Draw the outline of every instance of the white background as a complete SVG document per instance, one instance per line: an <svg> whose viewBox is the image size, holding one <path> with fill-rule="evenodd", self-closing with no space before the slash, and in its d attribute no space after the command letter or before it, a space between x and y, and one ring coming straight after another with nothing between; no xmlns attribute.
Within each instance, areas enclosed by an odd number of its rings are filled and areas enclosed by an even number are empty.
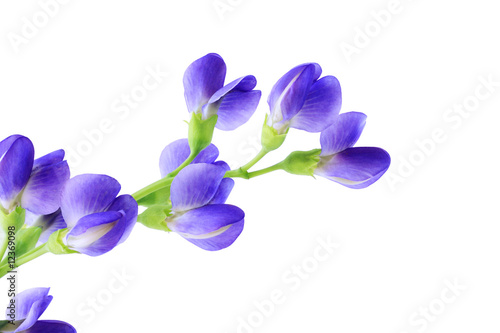
<svg viewBox="0 0 500 333"><path fill-rule="evenodd" d="M56 256L48 254L20 269L19 289L50 285L54 300L42 318L70 321L80 332L356 332L490 332L499 331L500 291L498 206L500 58L498 9L491 0L461 1L402 0L395 6L389 0L321 1L220 0L226 11L216 10L213 0L179 1L63 1L45 23L42 6L50 1L4 1L0 5L0 137L20 132L33 140L38 156L63 147L69 153L87 145L87 153L78 164L72 156L72 174L106 173L121 181L123 193L131 193L159 178L158 157L165 144L187 135L182 79L185 68L194 60L212 51L221 54L228 67L227 81L249 74L255 75L264 97L253 119L234 132L216 132L214 140L223 158L235 167L248 161L257 151L261 125L268 108L266 100L273 83L293 66L310 61L318 62L326 75L336 75L343 88L343 112L358 111L368 114L368 122L358 146L381 146L392 155L392 167L381 180L365 190L352 190L327 180L294 176L278 172L249 181L238 180L229 201L246 211L245 230L232 247L216 253L204 252L174 234L167 234L137 225L128 241L102 257L92 258L81 255ZM113 112L122 95L132 93L148 74L147 67L169 73L129 114ZM278 161L292 151L318 148L320 135L291 130L284 146L257 165L263 167ZM340 247L315 266L314 252L320 239L340 242ZM104 118L112 127L90 146L84 133L95 133ZM301 279L289 270L304 264L311 273ZM373 14L392 9L393 13L380 25ZM272 292L282 291L281 304L268 305ZM450 292L447 281L467 287L462 291ZM26 25L33 21L41 27L27 35ZM358 52L348 56L341 50L348 44ZM462 116L452 109L456 104L466 110ZM120 283L114 276L126 272L127 279ZM367 29L371 35L364 39L358 31ZM486 87L481 78L498 83ZM418 313L430 307L429 318ZM439 142L430 143L437 130ZM96 298L98 312L89 304ZM255 303L268 304L260 311Z"/></svg>

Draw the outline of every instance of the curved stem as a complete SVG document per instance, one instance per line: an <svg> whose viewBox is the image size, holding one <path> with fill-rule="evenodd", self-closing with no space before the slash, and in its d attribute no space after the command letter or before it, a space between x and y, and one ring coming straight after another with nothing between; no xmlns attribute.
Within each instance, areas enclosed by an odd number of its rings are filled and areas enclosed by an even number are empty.
<svg viewBox="0 0 500 333"><path fill-rule="evenodd" d="M180 166L170 173L165 177L151 184L132 194L132 197L137 201L143 198L152 193L170 185L173 179L181 170L192 162L196 157L199 153L199 151L195 151L193 150L189 156Z"/></svg>
<svg viewBox="0 0 500 333"><path fill-rule="evenodd" d="M11 264L6 264L1 266L0 269L0 277L1 277L5 276L8 272L32 260L37 258L42 255L49 252L45 242L44 244L28 252L16 259L15 263Z"/></svg>
<svg viewBox="0 0 500 333"><path fill-rule="evenodd" d="M261 149L257 155L250 161L239 169L246 171L249 169L262 159L269 151L263 148L261 148Z"/></svg>
<svg viewBox="0 0 500 333"><path fill-rule="evenodd" d="M167 177L175 177L181 170L192 162L196 157L199 153L200 152L192 152L188 158L176 169L167 175Z"/></svg>
<svg viewBox="0 0 500 333"><path fill-rule="evenodd" d="M137 201L156 191L168 186L172 183L173 178L167 176L155 182L132 194L132 197Z"/></svg>
<svg viewBox="0 0 500 333"><path fill-rule="evenodd" d="M176 169L163 178L155 182L132 194L133 198L137 201L156 191L168 186L172 183L173 179L182 169L188 165L195 159L199 152L193 151L187 159ZM227 171L224 177L227 178L240 178L249 179L276 170L281 169L281 164L279 163L271 167L253 172L249 173L246 171L263 158L269 151L263 148L262 148L258 154L249 162L240 168L238 169Z"/></svg>

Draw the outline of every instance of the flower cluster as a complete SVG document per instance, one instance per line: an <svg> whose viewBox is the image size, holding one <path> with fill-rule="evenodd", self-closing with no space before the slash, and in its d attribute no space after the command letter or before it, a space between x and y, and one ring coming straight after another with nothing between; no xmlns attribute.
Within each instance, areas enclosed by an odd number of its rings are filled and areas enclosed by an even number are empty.
<svg viewBox="0 0 500 333"><path fill-rule="evenodd" d="M296 175L318 175L348 187L357 189L367 187L381 177L390 166L390 155L382 149L374 147L352 147L360 136L367 116L358 112L340 113L342 97L339 81L333 76L321 76L322 69L317 63L309 63L296 66L280 78L271 90L268 99L270 110L266 117L262 130L262 150L253 160L236 170L230 170L223 161L217 161L218 149L211 143L214 129L233 130L245 123L255 112L261 95L260 91L253 90L257 84L254 76L241 77L224 86L226 67L222 58L212 53L194 61L187 69L184 76L185 97L188 110L191 114L187 139L180 139L166 146L160 157L160 171L162 179L134 195L140 205L148 208L139 217L139 222L150 228L176 232L190 242L206 250L220 250L232 244L244 229L244 212L237 207L225 203L234 185L233 177L249 179L276 170L283 170ZM282 145L291 128L320 134L320 148L305 152L294 151L283 161L273 166L253 172L248 172L261 158Z"/></svg>
<svg viewBox="0 0 500 333"><path fill-rule="evenodd" d="M70 178L69 166L64 159L64 150L59 150L34 160L34 150L32 142L26 137L19 135L13 135L0 142L0 211L0 219L4 236L14 229L17 234L16 240L31 245L24 248L25 254L33 250L38 242L37 253L52 252L57 254L64 253L77 252L93 256L100 255L109 251L128 237L136 221L138 213L138 205L130 195L117 196L120 190L120 184L114 178L104 175L85 174ZM21 257L18 249L16 256Z"/></svg>
<svg viewBox="0 0 500 333"><path fill-rule="evenodd" d="M339 81L331 75L321 77L322 69L317 63L307 63L294 67L277 81L268 95L269 112L265 117L261 135L262 150L245 165L233 170L223 161L218 160L219 151L212 141L215 128L226 131L234 130L248 121L256 111L262 94L255 89L257 82L254 76L246 75L225 84L226 66L220 55L210 53L192 63L186 70L183 81L187 108L191 116L186 138L169 143L160 154L160 179L131 195L120 194L121 186L117 180L107 175L85 174L70 178L69 166L64 159L64 150L58 150L36 159L33 143L23 135L11 135L0 143L0 277L9 271L46 253L61 254L81 253L90 256L98 256L109 252L128 238L137 221L152 229L174 232L198 247L210 251L220 250L232 245L244 229L245 213L239 207L226 203L235 183L234 178L249 179L278 170L283 170L293 175L320 176L353 189L365 188L379 179L390 166L390 155L382 149L375 147L354 147L365 125L366 115L359 112L340 113L342 99ZM0 332L76 332L69 324L53 321L37 321L52 299L47 289L37 288L20 293L14 300L21 309L11 321L0 322ZM283 161L259 170L250 171L265 155L281 147L291 128L320 134L319 146L309 151L293 151ZM7 256L15 256L15 264L10 263ZM139 215L139 205L143 210Z"/></svg>
<svg viewBox="0 0 500 333"><path fill-rule="evenodd" d="M113 178L105 175L85 174L70 178L69 166L64 159L64 150L58 150L36 159L33 143L26 137L19 135L12 135L0 142L0 276L4 276L9 271L48 252L56 254L80 253L92 256L98 256L111 250L127 238L135 224L138 213L138 204L131 195L118 195L121 185ZM15 318L0 323L0 332L77 332L70 324L53 321L37 321L52 300L52 296L48 296L48 289L38 288L22 292L10 301L16 307Z"/></svg>

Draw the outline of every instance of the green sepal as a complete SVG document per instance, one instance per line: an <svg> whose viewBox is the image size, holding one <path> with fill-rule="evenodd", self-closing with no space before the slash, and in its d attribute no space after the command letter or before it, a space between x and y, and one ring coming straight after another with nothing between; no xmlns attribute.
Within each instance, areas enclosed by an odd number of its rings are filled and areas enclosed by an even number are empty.
<svg viewBox="0 0 500 333"><path fill-rule="evenodd" d="M281 163L282 169L289 173L297 175L302 175L313 176L314 172L317 167L320 157L321 149L315 149L308 151L297 151L293 152Z"/></svg>
<svg viewBox="0 0 500 333"><path fill-rule="evenodd" d="M267 126L267 121L268 115L266 114L264 123L262 128L261 143L262 147L268 152L278 149L282 145L286 138L289 128L287 128L286 132L280 135L277 130L271 126Z"/></svg>
<svg viewBox="0 0 500 333"><path fill-rule="evenodd" d="M12 324L12 322L8 320L0 320L0 332L13 332L20 326L19 321L14 321L14 324ZM9 304L10 306L10 303Z"/></svg>
<svg viewBox="0 0 500 333"><path fill-rule="evenodd" d="M202 114L196 113L193 112L189 125L188 138L189 146L191 150L191 154L197 154L210 145L212 141L214 129L217 122L218 116L214 115L209 118L205 120L202 119Z"/></svg>
<svg viewBox="0 0 500 333"><path fill-rule="evenodd" d="M64 244L63 240L69 231L69 230L70 229L66 228L64 229L60 229L51 234L48 241L46 245L49 252L53 253L54 254L63 254L80 253L77 251L71 250L68 246Z"/></svg>
<svg viewBox="0 0 500 333"><path fill-rule="evenodd" d="M12 212L6 215L3 211L0 211L0 225L2 229L6 232L9 232L8 228L10 227L14 227L15 231L16 232L17 232L21 229L25 222L25 211L26 210L21 207L16 207Z"/></svg>
<svg viewBox="0 0 500 333"><path fill-rule="evenodd" d="M138 205L145 207L149 207L157 205L164 205L168 203L170 199L170 185L169 185L145 196L137 201Z"/></svg>
<svg viewBox="0 0 500 333"><path fill-rule="evenodd" d="M24 228L18 231L17 235L16 233L15 248L16 258L19 257L35 248L38 241L42 232L42 228L36 226L34 227Z"/></svg>
<svg viewBox="0 0 500 333"><path fill-rule="evenodd" d="M151 229L167 231L171 231L166 224L166 218L170 215L171 211L171 206L167 205L156 205L150 207L138 216L138 222Z"/></svg>

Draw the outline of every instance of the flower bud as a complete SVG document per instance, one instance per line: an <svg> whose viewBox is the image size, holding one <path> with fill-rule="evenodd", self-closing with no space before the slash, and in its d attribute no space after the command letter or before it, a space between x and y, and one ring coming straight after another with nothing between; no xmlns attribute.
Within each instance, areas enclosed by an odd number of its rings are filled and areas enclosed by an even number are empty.
<svg viewBox="0 0 500 333"><path fill-rule="evenodd" d="M286 138L288 132L288 128L283 134L279 134L277 130L271 126L270 127L267 123L268 114L266 116L262 130L261 143L263 148L268 152L278 149L283 143Z"/></svg>

